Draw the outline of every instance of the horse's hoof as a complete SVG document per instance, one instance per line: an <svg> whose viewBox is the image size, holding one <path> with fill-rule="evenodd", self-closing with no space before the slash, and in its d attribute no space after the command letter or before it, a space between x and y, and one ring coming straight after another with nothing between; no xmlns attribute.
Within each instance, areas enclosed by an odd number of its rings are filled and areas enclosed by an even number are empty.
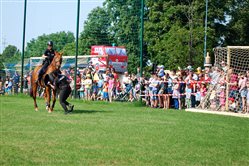
<svg viewBox="0 0 249 166"><path fill-rule="evenodd" d="M46 106L46 110L49 110L49 108L50 107Z"/></svg>
<svg viewBox="0 0 249 166"><path fill-rule="evenodd" d="M38 108L35 108L36 113L38 110Z"/></svg>
<svg viewBox="0 0 249 166"><path fill-rule="evenodd" d="M52 109L49 108L48 113L52 113Z"/></svg>

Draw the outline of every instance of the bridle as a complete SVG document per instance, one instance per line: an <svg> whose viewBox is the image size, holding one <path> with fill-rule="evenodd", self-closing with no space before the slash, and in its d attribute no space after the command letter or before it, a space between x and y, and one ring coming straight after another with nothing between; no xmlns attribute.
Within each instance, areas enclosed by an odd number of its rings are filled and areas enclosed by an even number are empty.
<svg viewBox="0 0 249 166"><path fill-rule="evenodd" d="M53 57L55 58L54 61L56 69L60 69L62 61L62 59L61 55Z"/></svg>

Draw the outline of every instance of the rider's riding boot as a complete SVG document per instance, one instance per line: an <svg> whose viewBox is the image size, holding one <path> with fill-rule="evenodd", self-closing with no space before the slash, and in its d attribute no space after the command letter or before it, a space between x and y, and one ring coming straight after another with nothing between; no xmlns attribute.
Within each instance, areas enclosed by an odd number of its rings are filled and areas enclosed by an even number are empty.
<svg viewBox="0 0 249 166"><path fill-rule="evenodd" d="M39 75L37 81L36 79L35 83L41 82L40 81L42 77L43 76Z"/></svg>

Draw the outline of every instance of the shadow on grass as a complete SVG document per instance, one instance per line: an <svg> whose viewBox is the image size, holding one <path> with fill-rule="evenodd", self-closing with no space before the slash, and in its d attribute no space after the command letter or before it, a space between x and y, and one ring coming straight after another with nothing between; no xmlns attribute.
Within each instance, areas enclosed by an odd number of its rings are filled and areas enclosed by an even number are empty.
<svg viewBox="0 0 249 166"><path fill-rule="evenodd" d="M94 110L75 110L71 113L74 114L85 114L83 113L87 114L98 113L109 113L113 111L108 111Z"/></svg>

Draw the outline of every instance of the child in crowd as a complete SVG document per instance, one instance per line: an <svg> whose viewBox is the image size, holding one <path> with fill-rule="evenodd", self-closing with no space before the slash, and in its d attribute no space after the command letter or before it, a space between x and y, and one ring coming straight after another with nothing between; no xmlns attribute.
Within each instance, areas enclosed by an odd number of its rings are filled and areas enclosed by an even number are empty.
<svg viewBox="0 0 249 166"><path fill-rule="evenodd" d="M196 106L200 106L199 105L201 101L201 89L198 85L197 87L197 91L195 96L196 100Z"/></svg>
<svg viewBox="0 0 249 166"><path fill-rule="evenodd" d="M79 90L80 99L84 99L85 97L84 93L85 89L84 86L84 82L85 81L81 82L81 86Z"/></svg>
<svg viewBox="0 0 249 166"><path fill-rule="evenodd" d="M235 100L236 99L232 98L227 99L229 100L229 111L235 112L236 110L236 105Z"/></svg>
<svg viewBox="0 0 249 166"><path fill-rule="evenodd" d="M109 78L108 83L108 92L109 102L112 102L114 87L114 78L112 74Z"/></svg>
<svg viewBox="0 0 249 166"><path fill-rule="evenodd" d="M108 101L108 85L107 81L104 81L103 90L103 99L104 101Z"/></svg>
<svg viewBox="0 0 249 166"><path fill-rule="evenodd" d="M116 90L116 94L119 94L121 91L121 84L119 79L117 77L116 83L116 87L115 85Z"/></svg>
<svg viewBox="0 0 249 166"><path fill-rule="evenodd" d="M212 90L211 94L209 100L210 98L210 108L213 110L217 109L216 108L216 90Z"/></svg>
<svg viewBox="0 0 249 166"><path fill-rule="evenodd" d="M174 103L174 107L175 109L179 109L179 103L180 97L180 93L178 89L179 88L177 83L176 85L174 85L173 89L172 98Z"/></svg>
<svg viewBox="0 0 249 166"><path fill-rule="evenodd" d="M191 83L187 83L186 90L185 89L186 95L186 106L187 108L191 108L191 96L192 90L190 84Z"/></svg>
<svg viewBox="0 0 249 166"><path fill-rule="evenodd" d="M91 99L91 94L92 84L92 80L90 76L90 75L87 74L87 78L84 82L85 87L85 91L86 99L89 100Z"/></svg>
<svg viewBox="0 0 249 166"><path fill-rule="evenodd" d="M207 92L206 85L207 84L203 83L202 82L200 90L201 98L201 102L205 97Z"/></svg>
<svg viewBox="0 0 249 166"><path fill-rule="evenodd" d="M225 95L226 97L225 92L225 86L221 86L220 88L220 92L218 96L219 98L219 103L221 111L225 111L225 106L226 100Z"/></svg>

